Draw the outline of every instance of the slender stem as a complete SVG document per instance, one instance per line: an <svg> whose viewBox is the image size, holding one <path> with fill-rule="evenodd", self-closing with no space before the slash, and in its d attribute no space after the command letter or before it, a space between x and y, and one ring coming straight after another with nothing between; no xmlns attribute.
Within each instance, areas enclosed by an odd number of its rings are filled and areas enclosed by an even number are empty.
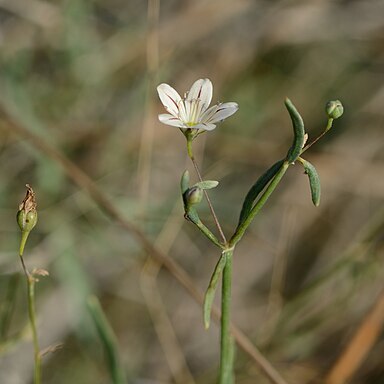
<svg viewBox="0 0 384 384"><path fill-rule="evenodd" d="M230 332L230 317L231 295L232 273L232 266L233 248L226 250L226 263L223 271L222 282L221 312L221 348L220 371L220 375L219 384L232 384L234 376L233 373L233 366L234 346L232 336Z"/></svg>
<svg viewBox="0 0 384 384"><path fill-rule="evenodd" d="M33 277L28 279L28 307L33 338L34 352L35 367L34 374L34 384L41 384L41 358L39 345L38 340L36 323L35 306L34 291L35 293L35 281Z"/></svg>
<svg viewBox="0 0 384 384"><path fill-rule="evenodd" d="M251 211L247 217L239 226L230 240L229 243L230 246L235 246L242 237L255 216L259 212L275 189L281 180L287 170L289 166L289 162L285 161L278 172L274 177L260 198L254 206Z"/></svg>
<svg viewBox="0 0 384 384"><path fill-rule="evenodd" d="M20 258L23 270L26 277L27 282L28 304L29 319L32 332L33 343L34 349L34 384L41 384L41 357L38 339L36 323L35 298L35 279L26 268L22 254L20 252Z"/></svg>
<svg viewBox="0 0 384 384"><path fill-rule="evenodd" d="M227 242L226 238L220 224L212 204L208 194L206 190L203 190L203 192L207 201L210 210L217 228L219 232L221 238L224 244L228 243ZM195 160L192 149L192 139L189 137L187 137L187 149L188 155L191 160L193 164L198 177L199 181L203 181L199 168Z"/></svg>
<svg viewBox="0 0 384 384"><path fill-rule="evenodd" d="M224 248L223 246L216 237L200 220L197 221L192 221L205 236L213 243L217 246L222 249Z"/></svg>
<svg viewBox="0 0 384 384"><path fill-rule="evenodd" d="M327 124L327 125L324 131L315 139L310 143L308 144L302 149L301 154L303 153L311 147L317 142L331 129L333 122L334 119L330 118L329 117Z"/></svg>

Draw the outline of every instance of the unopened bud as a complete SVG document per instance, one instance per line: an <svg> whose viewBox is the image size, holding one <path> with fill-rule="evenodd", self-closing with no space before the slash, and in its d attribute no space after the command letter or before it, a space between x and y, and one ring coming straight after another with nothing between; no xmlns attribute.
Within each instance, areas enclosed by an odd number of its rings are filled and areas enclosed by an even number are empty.
<svg viewBox="0 0 384 384"><path fill-rule="evenodd" d="M203 191L200 187L196 186L193 186L186 191L184 195L185 203L186 206L189 207L192 205L194 205L200 203L203 197Z"/></svg>
<svg viewBox="0 0 384 384"><path fill-rule="evenodd" d="M343 112L344 112L344 108L342 104L339 100L335 100L333 101L329 101L326 105L326 112L329 118L336 119L342 116Z"/></svg>

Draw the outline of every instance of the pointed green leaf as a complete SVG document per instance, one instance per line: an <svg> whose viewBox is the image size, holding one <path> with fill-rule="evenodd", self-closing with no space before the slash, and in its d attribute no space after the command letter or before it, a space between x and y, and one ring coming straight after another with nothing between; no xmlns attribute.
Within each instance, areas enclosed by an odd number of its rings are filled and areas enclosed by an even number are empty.
<svg viewBox="0 0 384 384"><path fill-rule="evenodd" d="M303 164L305 172L308 175L311 193L312 200L313 204L317 207L320 203L321 187L320 183L320 179L317 172L315 167L308 161L300 158L300 162Z"/></svg>
<svg viewBox="0 0 384 384"><path fill-rule="evenodd" d="M251 211L254 203L258 196L277 173L283 164L285 160L280 160L271 166L265 173L260 176L256 182L251 188L245 197L240 215L239 221L239 225L246 219L248 215Z"/></svg>
<svg viewBox="0 0 384 384"><path fill-rule="evenodd" d="M97 330L102 343L110 373L112 384L122 384L127 383L123 366L119 354L116 336L103 311L99 301L96 296L90 296L87 302L89 312L92 318Z"/></svg>
<svg viewBox="0 0 384 384"><path fill-rule="evenodd" d="M184 194L187 190L189 187L189 174L188 170L185 170L182 175L180 183L181 191L182 194Z"/></svg>
<svg viewBox="0 0 384 384"><path fill-rule="evenodd" d="M305 138L305 131L303 119L291 101L287 98L285 102L286 107L290 115L292 121L294 134L294 139L292 145L287 154L286 159L289 163L294 163L299 156L303 147Z"/></svg>
<svg viewBox="0 0 384 384"><path fill-rule="evenodd" d="M219 183L218 181L210 180L204 180L206 181L202 181L195 184L194 186L196 186L204 190L206 190L211 189L216 187Z"/></svg>
<svg viewBox="0 0 384 384"><path fill-rule="evenodd" d="M203 311L204 325L207 330L210 324L211 310L219 278L225 266L227 258L226 253L222 253L222 254L217 264L211 277L209 285L204 298Z"/></svg>

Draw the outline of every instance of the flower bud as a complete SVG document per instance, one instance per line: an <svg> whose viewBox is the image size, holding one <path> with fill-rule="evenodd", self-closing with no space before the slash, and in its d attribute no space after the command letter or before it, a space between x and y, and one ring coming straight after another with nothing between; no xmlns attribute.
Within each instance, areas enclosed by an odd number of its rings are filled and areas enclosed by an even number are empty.
<svg viewBox="0 0 384 384"><path fill-rule="evenodd" d="M22 232L29 232L33 229L37 222L37 213L36 209L37 205L34 192L33 191L29 184L26 185L27 189L26 195L25 197L19 206L19 210L17 214L17 222Z"/></svg>
<svg viewBox="0 0 384 384"><path fill-rule="evenodd" d="M342 104L339 100L335 100L333 101L329 101L326 105L326 112L329 118L336 119L342 116L343 112L344 112L344 108Z"/></svg>
<svg viewBox="0 0 384 384"><path fill-rule="evenodd" d="M193 186L186 191L184 195L184 199L186 207L191 207L189 206L194 205L200 203L203 197L203 191L200 187L196 186Z"/></svg>

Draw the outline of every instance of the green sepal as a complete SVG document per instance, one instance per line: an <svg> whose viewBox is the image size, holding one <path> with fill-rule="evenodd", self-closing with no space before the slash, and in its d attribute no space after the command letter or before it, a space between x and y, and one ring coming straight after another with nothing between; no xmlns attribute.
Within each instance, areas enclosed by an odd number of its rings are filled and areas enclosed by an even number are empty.
<svg viewBox="0 0 384 384"><path fill-rule="evenodd" d="M244 200L239 219L239 225L245 220L251 211L254 203L258 196L277 173L282 166L285 160L284 159L279 161L274 164L263 174L259 177L255 183L251 188L247 194Z"/></svg>
<svg viewBox="0 0 384 384"><path fill-rule="evenodd" d="M200 220L200 219L197 212L195 208L189 207L185 212L185 218L196 224L201 221Z"/></svg>
<svg viewBox="0 0 384 384"><path fill-rule="evenodd" d="M285 101L285 105L290 115L292 121L294 134L294 139L292 145L287 154L286 159L289 163L294 163L299 157L304 144L305 138L305 131L303 119L291 101L287 98Z"/></svg>
<svg viewBox="0 0 384 384"><path fill-rule="evenodd" d="M188 170L185 170L182 175L180 183L181 191L182 195L183 194L188 190L189 186L189 174Z"/></svg>
<svg viewBox="0 0 384 384"><path fill-rule="evenodd" d="M203 316L205 329L208 329L210 325L211 311L212 307L218 282L224 268L227 260L225 251L221 256L215 268L210 280L209 285L205 294L203 306Z"/></svg>
<svg viewBox="0 0 384 384"><path fill-rule="evenodd" d="M202 181L195 184L194 186L198 187L204 190L212 189L216 187L219 183L218 181L210 180L204 180L206 181Z"/></svg>
<svg viewBox="0 0 384 384"><path fill-rule="evenodd" d="M302 164L304 168L305 172L308 176L310 186L312 202L316 207L319 206L320 202L321 190L320 179L315 167L308 161L301 158L299 158L299 159Z"/></svg>

